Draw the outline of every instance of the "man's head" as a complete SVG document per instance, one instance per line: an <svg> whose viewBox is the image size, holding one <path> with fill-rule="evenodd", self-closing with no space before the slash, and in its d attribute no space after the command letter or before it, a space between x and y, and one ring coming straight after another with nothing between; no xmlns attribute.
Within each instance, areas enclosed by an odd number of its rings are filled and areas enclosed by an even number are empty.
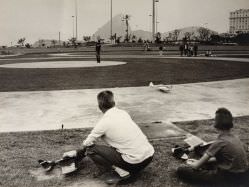
<svg viewBox="0 0 249 187"><path fill-rule="evenodd" d="M216 111L215 116L215 123L214 127L217 129L222 130L231 130L229 129L233 128L233 118L231 113L228 109L224 108L220 108Z"/></svg>
<svg viewBox="0 0 249 187"><path fill-rule="evenodd" d="M115 106L114 96L112 92L108 90L107 90L100 92L97 97L98 101L98 105L100 110L104 113L111 108Z"/></svg>

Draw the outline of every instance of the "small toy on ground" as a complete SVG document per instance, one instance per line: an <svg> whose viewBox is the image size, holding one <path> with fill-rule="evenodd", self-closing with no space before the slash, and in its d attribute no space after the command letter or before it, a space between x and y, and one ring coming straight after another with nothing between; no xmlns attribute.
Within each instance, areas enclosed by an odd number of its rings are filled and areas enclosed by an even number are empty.
<svg viewBox="0 0 249 187"><path fill-rule="evenodd" d="M188 145L184 146L181 146L177 145L171 150L173 154L174 157L180 159L185 160L190 163L191 159L189 159L189 155L192 151L196 157L201 157L208 148L213 142L214 141L206 142L200 138L196 136L192 135L191 135L184 139L184 142Z"/></svg>
<svg viewBox="0 0 249 187"><path fill-rule="evenodd" d="M62 158L58 160L53 161L43 160L42 159L38 160L38 163L43 167L46 172L49 172L53 170L54 168L54 167L58 166L61 168L62 174L68 174L74 172L79 168L80 164L80 163L86 155L85 154L86 150L85 149L81 149L79 150L74 150L67 152L64 153Z"/></svg>

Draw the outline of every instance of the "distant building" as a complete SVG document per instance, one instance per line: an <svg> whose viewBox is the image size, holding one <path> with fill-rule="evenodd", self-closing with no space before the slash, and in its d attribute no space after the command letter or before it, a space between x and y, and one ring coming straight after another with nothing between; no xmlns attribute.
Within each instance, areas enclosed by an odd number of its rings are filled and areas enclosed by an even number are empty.
<svg viewBox="0 0 249 187"><path fill-rule="evenodd" d="M249 9L241 9L233 12L230 12L230 14L229 21L230 19L229 27L229 31L231 34L240 33L238 32L245 33L249 33Z"/></svg>

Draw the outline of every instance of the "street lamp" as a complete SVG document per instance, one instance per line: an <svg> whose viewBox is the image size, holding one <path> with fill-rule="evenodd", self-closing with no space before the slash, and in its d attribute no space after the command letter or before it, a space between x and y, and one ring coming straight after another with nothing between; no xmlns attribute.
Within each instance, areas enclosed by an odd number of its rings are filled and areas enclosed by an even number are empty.
<svg viewBox="0 0 249 187"><path fill-rule="evenodd" d="M153 25L149 24L149 30L152 30L152 26ZM151 13L149 16L150 18L151 16L151 20L149 22L150 24L152 19L153 20L152 17ZM153 41L153 36L152 39ZM153 21L152 21L152 22L153 22Z"/></svg>
<svg viewBox="0 0 249 187"><path fill-rule="evenodd" d="M152 4L153 2L152 7L152 39L154 43L155 39L155 27L156 21L155 10L155 6L156 2L159 2L159 0L152 0Z"/></svg>
<svg viewBox="0 0 249 187"><path fill-rule="evenodd" d="M74 37L74 16L72 16L73 24L73 39Z"/></svg>
<svg viewBox="0 0 249 187"><path fill-rule="evenodd" d="M157 21L156 24L156 34L158 31L158 24L161 23Z"/></svg>
<svg viewBox="0 0 249 187"><path fill-rule="evenodd" d="M77 42L78 34L78 30L77 26L78 28L77 23L77 19L78 15L77 17L78 12L77 7L77 0L75 0L75 15L76 21L75 19L76 23L76 26L75 30L76 28L75 37Z"/></svg>
<svg viewBox="0 0 249 187"><path fill-rule="evenodd" d="M158 31L158 22L159 24L158 19L158 7L156 3L155 7L156 5L156 19L155 17L156 21L156 34ZM159 0L155 1L158 2L159 2Z"/></svg>
<svg viewBox="0 0 249 187"><path fill-rule="evenodd" d="M110 8L110 34L111 44L112 42L112 0L110 0L110 5L111 3Z"/></svg>

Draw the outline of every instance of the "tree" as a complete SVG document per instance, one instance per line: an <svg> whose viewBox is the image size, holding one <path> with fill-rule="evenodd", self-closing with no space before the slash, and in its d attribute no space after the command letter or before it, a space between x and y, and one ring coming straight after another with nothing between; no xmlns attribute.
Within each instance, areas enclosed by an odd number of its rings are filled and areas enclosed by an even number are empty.
<svg viewBox="0 0 249 187"><path fill-rule="evenodd" d="M116 40L117 43L120 43L122 36L118 36Z"/></svg>
<svg viewBox="0 0 249 187"><path fill-rule="evenodd" d="M125 29L126 33L126 36L124 40L124 41L129 42L130 38L129 32L128 28L129 30L129 23L130 15L127 15L127 14L123 17L122 21L125 21L126 25L126 31Z"/></svg>
<svg viewBox="0 0 249 187"><path fill-rule="evenodd" d="M173 31L174 39L176 41L177 41L180 33L180 30L176 29Z"/></svg>
<svg viewBox="0 0 249 187"><path fill-rule="evenodd" d="M216 35L214 34L210 36L210 41L213 43L217 43L221 42L222 38L218 35Z"/></svg>
<svg viewBox="0 0 249 187"><path fill-rule="evenodd" d="M73 37L69 39L69 41L73 47L74 45L75 49L77 47L76 43L76 39L77 38Z"/></svg>
<svg viewBox="0 0 249 187"><path fill-rule="evenodd" d="M184 35L184 37L188 40L190 40L191 33L189 32L185 32Z"/></svg>
<svg viewBox="0 0 249 187"><path fill-rule="evenodd" d="M157 43L161 43L161 34L162 33L158 32L157 31L156 36L155 42Z"/></svg>
<svg viewBox="0 0 249 187"><path fill-rule="evenodd" d="M51 43L53 44L54 48L57 42L56 40L52 40Z"/></svg>
<svg viewBox="0 0 249 187"><path fill-rule="evenodd" d="M17 43L22 46L24 46L24 43L26 39L25 37L21 38L20 38Z"/></svg>
<svg viewBox="0 0 249 187"><path fill-rule="evenodd" d="M174 39L174 35L171 31L166 38L167 41L173 41Z"/></svg>
<svg viewBox="0 0 249 187"><path fill-rule="evenodd" d="M91 39L91 37L89 36L83 36L83 40L86 42L89 42Z"/></svg>
<svg viewBox="0 0 249 187"><path fill-rule="evenodd" d="M240 33L242 34L238 34L235 38L235 42L242 45L248 45L249 43L249 33Z"/></svg>
<svg viewBox="0 0 249 187"><path fill-rule="evenodd" d="M209 29L201 27L201 28L198 29L199 35L200 40L203 41L208 41L210 38L211 33Z"/></svg>
<svg viewBox="0 0 249 187"><path fill-rule="evenodd" d="M115 42L113 43L116 43L117 39L117 34L115 32L114 36L113 34L110 39Z"/></svg>
<svg viewBox="0 0 249 187"><path fill-rule="evenodd" d="M132 35L131 40L132 38L132 43L135 43L137 38L135 35Z"/></svg>
<svg viewBox="0 0 249 187"><path fill-rule="evenodd" d="M28 43L26 43L25 46L27 48L31 48L31 45Z"/></svg>
<svg viewBox="0 0 249 187"><path fill-rule="evenodd" d="M143 41L141 37L140 36L137 42L139 43L143 43Z"/></svg>
<svg viewBox="0 0 249 187"><path fill-rule="evenodd" d="M45 45L44 41L45 42L43 39L41 39L37 42L39 43L39 47L44 47Z"/></svg>

